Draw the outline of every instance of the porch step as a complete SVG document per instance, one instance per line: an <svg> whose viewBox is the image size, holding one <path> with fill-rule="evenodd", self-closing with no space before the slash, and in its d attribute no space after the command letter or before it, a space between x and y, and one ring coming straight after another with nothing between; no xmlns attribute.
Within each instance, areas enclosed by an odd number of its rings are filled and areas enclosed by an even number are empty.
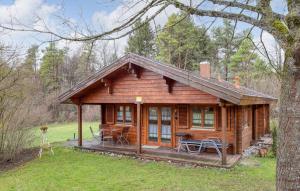
<svg viewBox="0 0 300 191"><path fill-rule="evenodd" d="M222 166L221 161L215 161L197 160L185 159L179 158L175 158L164 156L159 156L151 154L143 154L140 156L144 159L148 159L150 160L161 161L170 162L174 163L187 164L199 166L206 167L214 167L225 168L229 168L233 167L236 163L228 163L227 165L223 165Z"/></svg>
<svg viewBox="0 0 300 191"><path fill-rule="evenodd" d="M210 157L208 158L206 153L198 155L200 154L196 153L190 153L178 152L174 150L165 150L143 149L144 153L149 154L155 155L168 157L173 158L179 158L185 160L194 160L209 161L213 160L217 162L221 160L220 159L217 154L210 154L215 156L214 157Z"/></svg>
<svg viewBox="0 0 300 191"><path fill-rule="evenodd" d="M197 154L182 153L182 152L178 153L173 150L146 149L144 149L142 155L137 155L135 147L128 148L113 146L90 146L86 147L84 146L78 147L80 146L75 146L74 148L96 152L103 152L124 155L146 159L158 161L163 161L184 164L189 164L199 166L205 166L214 167L229 168L233 167L240 159L241 155L233 155L228 158L228 165L222 165L220 159L214 154L209 155L205 154L201 155Z"/></svg>
<svg viewBox="0 0 300 191"><path fill-rule="evenodd" d="M78 147L80 146L76 146L73 148L82 149L80 150L85 150L97 152L107 152L111 153L124 155L131 156L136 156L136 153L131 149L117 148L101 147L83 147L85 146Z"/></svg>

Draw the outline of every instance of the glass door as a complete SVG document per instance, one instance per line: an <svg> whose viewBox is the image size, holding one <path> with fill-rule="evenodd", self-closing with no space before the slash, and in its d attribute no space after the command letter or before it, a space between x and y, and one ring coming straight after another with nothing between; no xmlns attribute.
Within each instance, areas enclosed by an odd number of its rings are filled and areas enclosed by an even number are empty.
<svg viewBox="0 0 300 191"><path fill-rule="evenodd" d="M160 136L161 142L166 143L170 143L171 141L171 107L161 107L161 129Z"/></svg>
<svg viewBox="0 0 300 191"><path fill-rule="evenodd" d="M158 108L156 107L149 107L148 118L148 140L152 142L157 142L158 140Z"/></svg>
<svg viewBox="0 0 300 191"><path fill-rule="evenodd" d="M160 107L156 106L158 107L149 107L148 110L148 137L147 135L148 143L150 144L166 146L170 146L171 145L172 135L172 108L170 107L166 107L164 106Z"/></svg>

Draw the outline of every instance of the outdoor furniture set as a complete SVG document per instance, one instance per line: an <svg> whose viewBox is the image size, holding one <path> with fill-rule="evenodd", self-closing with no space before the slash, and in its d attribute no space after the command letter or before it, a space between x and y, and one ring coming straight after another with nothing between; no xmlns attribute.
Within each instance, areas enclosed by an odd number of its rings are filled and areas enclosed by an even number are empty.
<svg viewBox="0 0 300 191"><path fill-rule="evenodd" d="M191 135L190 134L182 133L177 133L176 136L179 137L179 141L177 149L177 152L181 152L182 151L190 153L202 153L200 152L209 149L215 149L220 158L222 157L222 154L220 150L222 149L222 144L223 144L221 140L217 138L209 138L201 140L194 140L187 138L186 140L186 137L191 137ZM226 150L229 146L227 143L225 146Z"/></svg>
<svg viewBox="0 0 300 191"><path fill-rule="evenodd" d="M120 127L114 128L110 130L106 130L105 128L99 128L99 132L98 133L94 133L93 129L90 126L90 130L93 137L95 139L101 144L104 145L104 142L107 141L113 142L117 144L121 144L121 145L125 144L129 145L128 137L128 133L130 128L129 126L124 126L126 127ZM116 140L114 140L114 138L113 134L116 134Z"/></svg>

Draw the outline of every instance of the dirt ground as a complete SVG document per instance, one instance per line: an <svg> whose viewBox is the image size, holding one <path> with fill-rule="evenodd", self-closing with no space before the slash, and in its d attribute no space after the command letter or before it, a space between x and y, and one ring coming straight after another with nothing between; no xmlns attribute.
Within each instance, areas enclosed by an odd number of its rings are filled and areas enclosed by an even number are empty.
<svg viewBox="0 0 300 191"><path fill-rule="evenodd" d="M32 160L37 157L38 152L38 148L30 148L32 149L27 149L22 152L13 160L8 161L0 162L0 172L2 171L6 171L14 168L18 166L20 166L25 163Z"/></svg>

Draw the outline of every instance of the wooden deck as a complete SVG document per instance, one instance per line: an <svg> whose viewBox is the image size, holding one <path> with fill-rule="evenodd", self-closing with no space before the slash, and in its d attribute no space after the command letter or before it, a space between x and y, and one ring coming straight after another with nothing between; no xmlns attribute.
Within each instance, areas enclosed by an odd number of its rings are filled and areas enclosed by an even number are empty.
<svg viewBox="0 0 300 191"><path fill-rule="evenodd" d="M134 156L139 157L145 159L161 161L171 161L175 163L185 163L200 166L207 166L214 167L229 168L233 167L239 160L241 157L241 155L227 155L227 164L222 166L221 162L221 158L215 153L208 153L204 152L200 154L194 153L178 152L174 149L166 148L162 147L154 148L143 146L142 152L141 156L136 154L136 145L114 145L109 143L105 143L104 146L94 143L96 142L91 142L85 141L81 147L73 145L76 149L87 150L97 152L106 152L125 155L130 156Z"/></svg>

